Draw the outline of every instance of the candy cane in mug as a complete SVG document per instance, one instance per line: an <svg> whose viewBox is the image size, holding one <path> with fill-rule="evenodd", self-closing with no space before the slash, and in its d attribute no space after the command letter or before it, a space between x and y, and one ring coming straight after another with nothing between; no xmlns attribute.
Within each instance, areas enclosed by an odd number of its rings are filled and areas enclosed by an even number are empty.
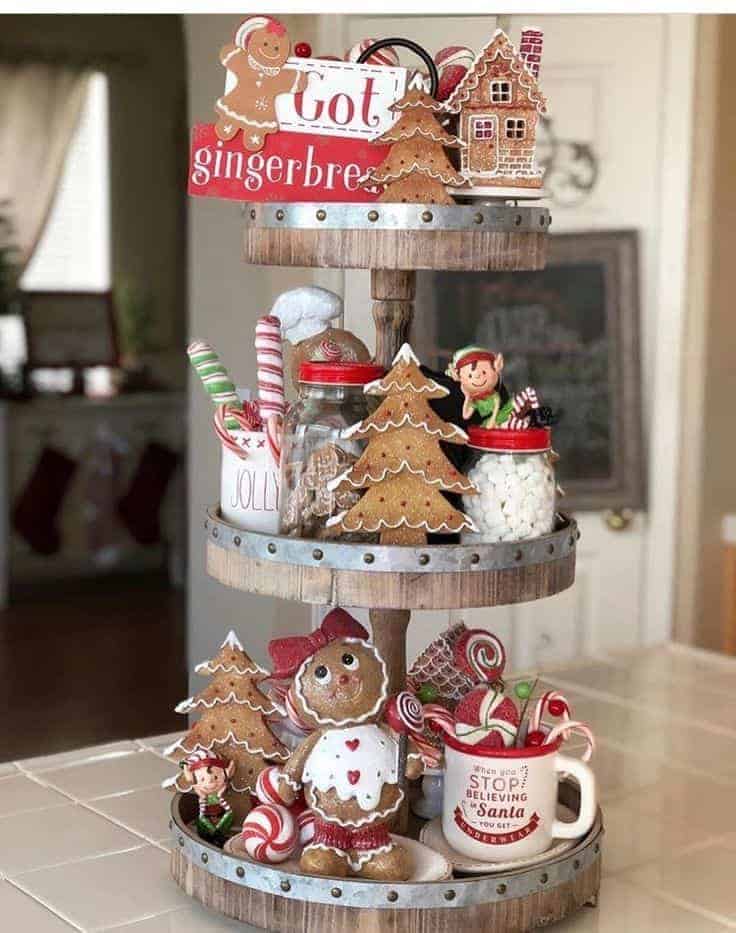
<svg viewBox="0 0 736 933"><path fill-rule="evenodd" d="M568 720L565 722L554 726L547 734L542 744L547 745L555 742L560 736L564 740L568 739L571 733L577 733L582 735L586 739L587 745L585 751L581 757L584 762L589 761L595 749L595 739L591 729L587 723L579 721Z"/></svg>
<svg viewBox="0 0 736 933"><path fill-rule="evenodd" d="M540 731L543 718L546 712L551 716L557 718L562 717L564 721L569 721L570 717L570 710L569 703L563 695L556 691L546 691L538 701L531 718L530 727L530 731Z"/></svg>

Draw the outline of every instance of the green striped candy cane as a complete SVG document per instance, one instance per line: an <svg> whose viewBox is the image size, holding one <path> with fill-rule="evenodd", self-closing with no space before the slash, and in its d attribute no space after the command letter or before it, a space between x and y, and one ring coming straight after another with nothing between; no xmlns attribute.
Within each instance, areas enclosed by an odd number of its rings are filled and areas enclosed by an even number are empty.
<svg viewBox="0 0 736 933"><path fill-rule="evenodd" d="M235 385L214 349L208 343L201 341L194 341L187 347L187 354L194 370L199 377L212 402L215 407L224 404L229 408L240 410L242 406L235 390ZM240 426L237 420L231 417L225 417L225 425L228 430L238 430Z"/></svg>

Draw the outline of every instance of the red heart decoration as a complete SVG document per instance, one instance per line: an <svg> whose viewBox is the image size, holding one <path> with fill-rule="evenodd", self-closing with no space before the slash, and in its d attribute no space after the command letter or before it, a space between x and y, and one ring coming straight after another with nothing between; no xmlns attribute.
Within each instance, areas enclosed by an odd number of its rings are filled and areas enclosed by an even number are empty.
<svg viewBox="0 0 736 933"><path fill-rule="evenodd" d="M357 737L354 739L346 740L345 743L349 750L354 751L359 747L360 741Z"/></svg>
<svg viewBox="0 0 736 933"><path fill-rule="evenodd" d="M353 785L357 784L360 778L360 770L349 770L347 773L348 779L350 784Z"/></svg>

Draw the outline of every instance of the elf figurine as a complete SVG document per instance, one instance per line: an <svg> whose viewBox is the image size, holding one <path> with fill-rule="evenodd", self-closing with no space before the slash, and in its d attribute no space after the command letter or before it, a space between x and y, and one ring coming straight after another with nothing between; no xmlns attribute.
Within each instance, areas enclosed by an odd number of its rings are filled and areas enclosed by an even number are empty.
<svg viewBox="0 0 736 933"><path fill-rule="evenodd" d="M503 355L475 346L468 346L456 351L446 371L448 376L459 383L464 399L462 414L464 419L469 420L476 411L482 419L482 426L486 428L498 427L506 423L513 414L513 399L506 397L502 398L501 376L504 364Z"/></svg>
<svg viewBox="0 0 736 933"><path fill-rule="evenodd" d="M197 827L200 837L222 848L229 837L229 831L233 822L232 808L224 797L235 768L235 763L199 747L181 763L186 780L192 785L190 790L198 796L199 800Z"/></svg>

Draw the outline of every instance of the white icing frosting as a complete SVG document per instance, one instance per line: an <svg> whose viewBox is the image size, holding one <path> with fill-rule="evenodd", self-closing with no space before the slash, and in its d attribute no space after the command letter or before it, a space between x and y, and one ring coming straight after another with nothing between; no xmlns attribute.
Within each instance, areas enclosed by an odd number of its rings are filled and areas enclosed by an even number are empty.
<svg viewBox="0 0 736 933"><path fill-rule="evenodd" d="M342 802L355 799L361 809L366 812L375 810L379 803L383 786L387 784L398 784L398 764L399 750L397 742L377 725L370 724L326 731L321 737L308 757L304 767L302 783L310 783L323 794L333 788Z"/></svg>

